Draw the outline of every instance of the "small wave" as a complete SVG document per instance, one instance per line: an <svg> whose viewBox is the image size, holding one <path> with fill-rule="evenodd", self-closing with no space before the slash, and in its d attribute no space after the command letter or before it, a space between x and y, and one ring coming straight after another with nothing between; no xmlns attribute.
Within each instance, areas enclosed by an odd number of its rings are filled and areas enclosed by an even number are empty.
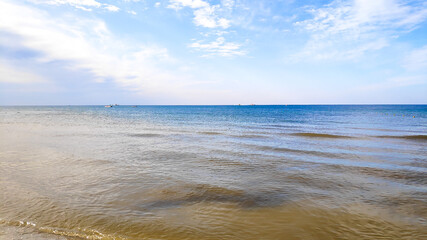
<svg viewBox="0 0 427 240"><path fill-rule="evenodd" d="M129 136L134 137L147 138L154 137L158 137L162 136L161 134L149 133L138 133L134 134L129 134Z"/></svg>
<svg viewBox="0 0 427 240"><path fill-rule="evenodd" d="M319 157L331 158L340 159L352 158L356 158L356 156L351 154L342 153L338 154L326 152L324 152L309 150L294 149L281 147L261 146L252 146L259 150L264 151L282 153L291 153L300 154L311 155Z"/></svg>
<svg viewBox="0 0 427 240"><path fill-rule="evenodd" d="M384 135L382 136L377 136L375 137L382 138L386 138L403 139L413 140L426 141L427 139L427 135L406 135L394 136L390 136Z"/></svg>
<svg viewBox="0 0 427 240"><path fill-rule="evenodd" d="M40 226L35 223L27 221L15 220L11 220L9 221L4 219L0 219L0 224L3 225L12 227L29 228L33 229L35 232L55 235L58 236L62 236L66 238L79 239L93 239L91 240L100 239L107 240L111 239L118 240L123 240L128 239L122 237L104 233L93 229L82 228L78 228L74 230L61 228L56 228L45 226Z"/></svg>
<svg viewBox="0 0 427 240"><path fill-rule="evenodd" d="M283 128L292 129L295 127L291 125L272 124L264 124L266 125L262 125L260 126L271 128L278 128L285 129ZM292 120L288 120L288 122L298 122L300 121Z"/></svg>
<svg viewBox="0 0 427 240"><path fill-rule="evenodd" d="M146 209L161 208L166 208L177 207L188 204L192 204L202 202L223 202L234 203L242 207L248 208L252 208L266 206L272 206L281 204L283 202L283 198L279 198L267 193L247 193L241 190L236 190L223 187L214 186L207 184L196 184L198 185L184 187L184 189L175 190L167 190L169 189L162 190L162 199L144 203L137 206L140 208Z"/></svg>
<svg viewBox="0 0 427 240"><path fill-rule="evenodd" d="M243 134L241 135L233 135L231 136L236 138L251 139L256 139L263 138L267 138L269 137L264 135L250 134Z"/></svg>
<svg viewBox="0 0 427 240"><path fill-rule="evenodd" d="M389 132L405 132L406 130L389 129L377 128L369 128L357 127L353 127L350 129L363 130L374 131Z"/></svg>
<svg viewBox="0 0 427 240"><path fill-rule="evenodd" d="M305 137L320 138L336 138L347 139L354 138L354 137L342 135L325 134L319 133L294 133L290 135Z"/></svg>
<svg viewBox="0 0 427 240"><path fill-rule="evenodd" d="M218 132L206 131L202 131L204 132L198 132L199 134L208 135L222 135L222 133Z"/></svg>
<svg viewBox="0 0 427 240"><path fill-rule="evenodd" d="M22 221L18 220L14 221L9 221L2 219L0 219L0 224L11 226L29 227L36 227L36 224L32 222L26 221Z"/></svg>
<svg viewBox="0 0 427 240"><path fill-rule="evenodd" d="M216 158L211 158L207 160L210 163L217 164L221 166L246 166L249 165L243 162L235 161L228 159L222 158L224 159Z"/></svg>
<svg viewBox="0 0 427 240"><path fill-rule="evenodd" d="M349 171L354 171L359 174L363 174L380 178L386 179L390 179L396 181L408 182L422 185L426 185L427 183L426 173L424 172L420 172L407 170L403 169L393 170L387 169L383 169L368 167L347 167L348 172Z"/></svg>
<svg viewBox="0 0 427 240"><path fill-rule="evenodd" d="M66 237L67 238L87 239L91 239L96 240L94 239L110 240L108 239L115 240L125 240L126 238L121 237L108 234L105 234L95 230L85 229L81 229L81 228L76 231L70 231L72 230L54 228L46 227L41 227L37 229L37 230L44 233L52 234Z"/></svg>

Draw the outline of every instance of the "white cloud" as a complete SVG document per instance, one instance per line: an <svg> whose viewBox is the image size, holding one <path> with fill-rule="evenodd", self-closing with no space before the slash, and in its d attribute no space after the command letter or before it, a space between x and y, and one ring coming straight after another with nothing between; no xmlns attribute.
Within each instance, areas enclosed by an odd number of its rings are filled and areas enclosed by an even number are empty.
<svg viewBox="0 0 427 240"><path fill-rule="evenodd" d="M168 7L173 9L178 10L182 9L184 7L197 8L208 7L211 5L207 2L202 0L170 0L170 5L168 5Z"/></svg>
<svg viewBox="0 0 427 240"><path fill-rule="evenodd" d="M390 40L415 28L427 18L427 5L424 4L414 5L405 4L405 2L394 0L376 0L374 1L368 0L341 1L335 0L332 3L320 8L309 8L308 12L314 17L294 24L302 28L311 35L306 45L305 49L295 57L300 58L327 59L354 59L365 54L367 52L381 49L389 45Z"/></svg>
<svg viewBox="0 0 427 240"><path fill-rule="evenodd" d="M208 43L195 42L189 45L192 48L203 51L208 53L207 54L203 56L210 56L214 55L230 57L228 56L237 56L244 55L247 53L239 48L241 48L241 44L226 42L226 41L224 37L218 37L215 41Z"/></svg>
<svg viewBox="0 0 427 240"><path fill-rule="evenodd" d="M201 0L170 0L170 5L169 3L168 8L179 10L185 7L189 7L189 8L193 9L194 21L195 25L204 27L209 28L221 28L225 29L231 27L230 20L229 20L221 15L231 8L234 2L229 0L223 2L223 5L219 4L215 5L212 5L205 1Z"/></svg>
<svg viewBox="0 0 427 240"><path fill-rule="evenodd" d="M95 8L102 8L112 12L116 12L120 10L117 6L106 4L101 3L95 0L28 0L30 1L37 4L61 5L67 5L86 11L91 11Z"/></svg>
<svg viewBox="0 0 427 240"><path fill-rule="evenodd" d="M123 41L112 34L103 21L67 15L57 20L44 11L6 1L0 1L0 31L7 34L3 35L0 44L14 41L13 48L29 50L39 53L34 58L38 65L51 62L60 62L63 67L72 71L88 72L94 81L101 82L108 80L112 80L125 89L139 93L156 95L161 94L179 95L180 86L191 83L191 78L183 77L173 58L169 56L167 49L151 44ZM17 75L17 71L11 71L3 66L2 75L17 76L12 79L24 79L21 81L35 81L41 79L25 74ZM2 81L13 81L10 78Z"/></svg>
<svg viewBox="0 0 427 240"><path fill-rule="evenodd" d="M113 5L112 5L107 4L103 7L109 11L114 12L116 12L120 10L121 9Z"/></svg>
<svg viewBox="0 0 427 240"><path fill-rule="evenodd" d="M230 21L225 18L221 18L216 15L216 12L219 7L220 6L210 6L206 7L200 8L194 11L194 22L197 26L201 26L209 28L215 28L220 27L225 29L230 27Z"/></svg>
<svg viewBox="0 0 427 240"><path fill-rule="evenodd" d="M36 74L29 72L25 69L18 68L9 64L3 63L5 62L0 62L0 82L7 83L27 84L30 83L42 83L47 82L44 78Z"/></svg>
<svg viewBox="0 0 427 240"><path fill-rule="evenodd" d="M205 52L204 56L235 56L244 55L247 53L240 49L242 44L227 42L223 36L231 32L224 30L231 27L232 24L231 19L231 14L235 5L235 0L222 0L217 4L211 4L207 1L201 0L169 0L169 4L167 7L177 11L187 7L192 9L194 17L193 22L196 26L200 26L208 29L200 32L201 36L203 36L204 40L200 40L192 43L188 46L199 51ZM221 36L208 43L203 43L212 35Z"/></svg>
<svg viewBox="0 0 427 240"><path fill-rule="evenodd" d="M60 5L68 5L76 7L78 6L91 7L97 7L97 8L102 6L103 5L95 0L29 0L32 2L37 4L41 4Z"/></svg>
<svg viewBox="0 0 427 240"><path fill-rule="evenodd" d="M221 3L224 8L231 9L235 6L235 1L233 0L221 0Z"/></svg>
<svg viewBox="0 0 427 240"><path fill-rule="evenodd" d="M85 11L91 12L92 10L92 8L88 8L81 6L75 6L75 8Z"/></svg>

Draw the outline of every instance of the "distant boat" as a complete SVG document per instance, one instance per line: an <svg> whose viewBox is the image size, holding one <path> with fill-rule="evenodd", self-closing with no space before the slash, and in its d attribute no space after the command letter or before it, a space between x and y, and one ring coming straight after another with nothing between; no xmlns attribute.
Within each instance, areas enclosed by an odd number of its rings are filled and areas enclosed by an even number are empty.
<svg viewBox="0 0 427 240"><path fill-rule="evenodd" d="M110 108L114 106L113 105L105 105L106 108Z"/></svg>

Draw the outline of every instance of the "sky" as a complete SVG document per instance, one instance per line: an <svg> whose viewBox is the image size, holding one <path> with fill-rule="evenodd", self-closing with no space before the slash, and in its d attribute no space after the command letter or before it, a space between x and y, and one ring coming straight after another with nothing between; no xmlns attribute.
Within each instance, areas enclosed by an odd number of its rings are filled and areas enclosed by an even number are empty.
<svg viewBox="0 0 427 240"><path fill-rule="evenodd" d="M421 0L256 0L87 0L0 0L0 105L48 105L139 104L160 105L247 104L427 104L427 1Z"/></svg>

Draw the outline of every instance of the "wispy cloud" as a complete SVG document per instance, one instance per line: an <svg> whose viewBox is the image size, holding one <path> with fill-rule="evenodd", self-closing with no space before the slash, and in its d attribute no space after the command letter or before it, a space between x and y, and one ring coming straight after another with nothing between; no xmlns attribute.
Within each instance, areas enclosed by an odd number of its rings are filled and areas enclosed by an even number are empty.
<svg viewBox="0 0 427 240"><path fill-rule="evenodd" d="M203 51L207 53L203 56L211 56L216 55L228 57L232 56L236 56L245 55L246 53L245 51L241 50L241 44L229 42L226 42L225 38L223 37L218 37L216 40L208 43L195 42L189 45L190 47L200 51Z"/></svg>
<svg viewBox="0 0 427 240"><path fill-rule="evenodd" d="M228 0L223 2L223 4L211 5L209 2L201 0L170 0L170 5L169 3L168 8L179 10L185 7L189 7L189 8L193 9L194 19L195 25L204 27L209 28L221 28L225 29L231 26L230 22L227 18L222 16L226 11L231 9L235 1Z"/></svg>
<svg viewBox="0 0 427 240"><path fill-rule="evenodd" d="M102 8L112 12L116 12L120 10L118 7L110 4L107 4L101 3L95 0L28 0L30 1L37 4L61 5L67 5L86 11L91 11L95 8Z"/></svg>
<svg viewBox="0 0 427 240"><path fill-rule="evenodd" d="M105 4L104 7L106 9L109 11L114 12L116 12L120 10L121 9L116 6L108 4Z"/></svg>
<svg viewBox="0 0 427 240"><path fill-rule="evenodd" d="M167 6L170 8L178 10L182 9L183 7L198 8L207 7L211 5L207 2L202 0L170 0L170 4Z"/></svg>
<svg viewBox="0 0 427 240"><path fill-rule="evenodd" d="M137 12L136 12L132 10L126 12L128 12L128 13L133 15L137 15Z"/></svg>
<svg viewBox="0 0 427 240"><path fill-rule="evenodd" d="M164 94L172 92L184 83L191 82L191 78L183 78L179 71L179 65L175 66L175 61L169 54L167 49L153 44L143 44L136 42L127 42L118 38L110 32L103 21L95 19L87 19L68 15L61 19L56 19L47 13L38 9L16 4L12 2L0 1L0 31L9 34L4 35L0 44L14 42L13 47L20 51L33 51L38 53L34 60L39 64L61 61L61 65L66 69L88 73L93 81L102 82L111 80L124 89L138 93L157 94ZM6 67L2 67L2 74L12 76L2 81L19 81L23 82L41 80L26 73L19 74L14 70L10 70Z"/></svg>
<svg viewBox="0 0 427 240"><path fill-rule="evenodd" d="M389 45L391 40L414 29L427 18L427 4L422 2L412 1L410 5L408 1L386 0L378 0L374 1L368 0L341 1L336 0L329 4L319 8L307 7L307 12L311 14L312 18L301 21L295 23L295 26L302 28L310 35L309 39L304 49L296 55L296 58L309 58L317 60L328 59L354 59L368 52L381 49Z"/></svg>
<svg viewBox="0 0 427 240"><path fill-rule="evenodd" d="M200 33L203 39L195 41L187 46L203 53L202 57L211 56L221 56L225 57L246 55L246 51L242 50L241 48L244 44L233 42L228 42L225 40L225 36L230 33L229 28L233 25L231 20L233 10L236 4L234 0L222 0L216 4L211 4L207 1L201 0L169 0L169 4L167 7L178 11L184 8L188 8L192 9L194 17L192 18L195 25L205 28L208 31L201 30Z"/></svg>

